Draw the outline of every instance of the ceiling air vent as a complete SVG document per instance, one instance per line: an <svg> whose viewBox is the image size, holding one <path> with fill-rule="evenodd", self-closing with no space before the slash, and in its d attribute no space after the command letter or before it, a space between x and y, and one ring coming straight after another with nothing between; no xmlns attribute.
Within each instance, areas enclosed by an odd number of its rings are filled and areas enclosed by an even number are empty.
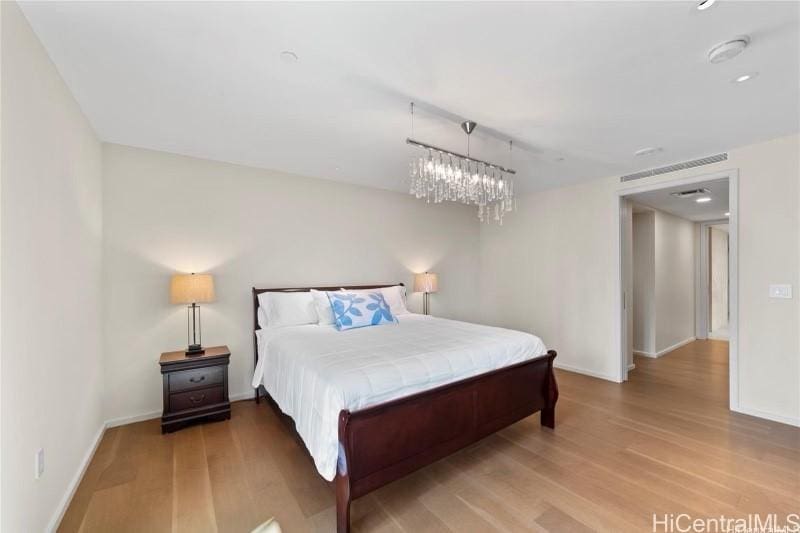
<svg viewBox="0 0 800 533"><path fill-rule="evenodd" d="M725 161L729 158L727 153L722 153L707 157L679 163L667 166L639 172L623 176L620 179L621 182L626 182L673 172L697 167L719 162Z"/></svg>
<svg viewBox="0 0 800 533"><path fill-rule="evenodd" d="M673 196L679 198L690 198L696 196L709 194L711 192L705 188L700 188L698 189L694 189L675 192L669 193Z"/></svg>

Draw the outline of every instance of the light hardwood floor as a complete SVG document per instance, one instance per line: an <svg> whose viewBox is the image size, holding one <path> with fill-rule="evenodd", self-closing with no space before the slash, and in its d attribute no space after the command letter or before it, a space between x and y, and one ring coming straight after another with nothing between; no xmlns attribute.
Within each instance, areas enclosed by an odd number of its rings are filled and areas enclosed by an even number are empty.
<svg viewBox="0 0 800 533"><path fill-rule="evenodd" d="M630 381L622 385L559 370L560 395L555 431L541 428L536 414L467 449L354 502L353 530L374 532L405 531L652 531L652 514L688 513L695 517L800 512L800 429L729 412L727 408L727 342L698 340L659 359L636 358ZM235 402L231 421L200 425L162 437L157 419L107 430L58 531L141 532L246 532L273 515L277 516L286 532L334 530L334 496L332 487L318 476L302 445L267 403Z"/></svg>

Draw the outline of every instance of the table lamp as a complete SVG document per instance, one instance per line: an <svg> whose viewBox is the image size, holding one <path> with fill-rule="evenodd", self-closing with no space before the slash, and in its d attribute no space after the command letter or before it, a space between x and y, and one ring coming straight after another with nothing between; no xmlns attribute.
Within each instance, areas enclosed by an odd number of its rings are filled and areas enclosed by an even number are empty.
<svg viewBox="0 0 800 533"><path fill-rule="evenodd" d="M434 293L438 291L438 278L437 274L428 272L415 274L414 283L414 292L423 292L423 313L427 315L429 314L429 294Z"/></svg>
<svg viewBox="0 0 800 533"><path fill-rule="evenodd" d="M213 278L211 274L192 274L177 274L172 276L170 287L170 302L174 304L188 304L187 309L187 345L186 356L195 356L203 354L200 317L200 303L214 302L215 296Z"/></svg>

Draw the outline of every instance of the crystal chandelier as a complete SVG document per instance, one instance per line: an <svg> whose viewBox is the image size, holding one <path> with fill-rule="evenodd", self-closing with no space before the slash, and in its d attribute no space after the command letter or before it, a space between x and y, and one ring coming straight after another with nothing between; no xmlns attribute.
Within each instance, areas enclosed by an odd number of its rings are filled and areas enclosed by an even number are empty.
<svg viewBox="0 0 800 533"><path fill-rule="evenodd" d="M407 143L421 148L426 151L420 156L414 158L410 164L410 172L411 182L410 193L419 199L425 198L427 202L440 203L444 201L454 201L478 206L478 216L481 222L489 222L493 220L502 225L504 214L515 209L514 185L512 177L516 172L509 168L470 157L469 150L469 139L477 124L472 121L464 121L461 126L467 136L467 154L463 155L409 138L405 139ZM413 136L413 119L414 103L411 107ZM509 141L509 158L513 143Z"/></svg>

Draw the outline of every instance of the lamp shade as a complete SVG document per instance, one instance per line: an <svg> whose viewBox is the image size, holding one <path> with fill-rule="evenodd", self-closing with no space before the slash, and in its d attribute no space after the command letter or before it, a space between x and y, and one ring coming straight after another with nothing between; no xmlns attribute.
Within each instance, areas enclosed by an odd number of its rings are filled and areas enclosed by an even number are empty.
<svg viewBox="0 0 800 533"><path fill-rule="evenodd" d="M172 276L170 287L170 303L177 304L205 303L214 301L215 297L213 278L211 274L177 274Z"/></svg>
<svg viewBox="0 0 800 533"><path fill-rule="evenodd" d="M438 276L434 273L424 272L426 273L421 273L415 274L414 283L414 292L430 293L434 293L438 291Z"/></svg>

